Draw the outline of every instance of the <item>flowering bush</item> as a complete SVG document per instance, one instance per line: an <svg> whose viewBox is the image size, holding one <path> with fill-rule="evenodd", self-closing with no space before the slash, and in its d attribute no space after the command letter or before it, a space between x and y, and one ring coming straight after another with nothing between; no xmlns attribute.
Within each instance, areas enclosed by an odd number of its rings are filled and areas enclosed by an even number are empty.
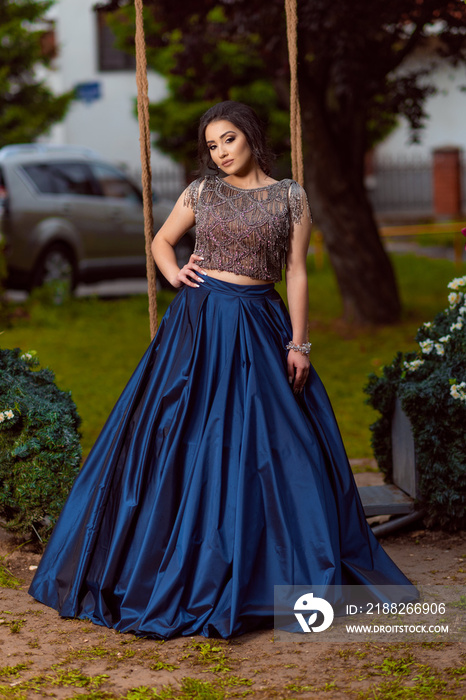
<svg viewBox="0 0 466 700"><path fill-rule="evenodd" d="M465 437L466 415L466 276L452 280L449 284L448 308L438 314L433 322L427 322L418 329L416 339L419 344L419 352L398 353L390 366L384 368L382 376L371 375L365 391L369 396L368 403L381 413L381 418L371 426L374 455L389 482L392 470L391 426L396 397L400 399L402 407L411 422L416 452L416 463L419 474L419 491L425 507L427 525L445 528L466 528L466 442Z"/></svg>
<svg viewBox="0 0 466 700"><path fill-rule="evenodd" d="M78 429L80 420L70 393L59 390L54 383L54 374L48 369L38 369L38 361L34 353L21 354L20 349L10 350L0 350L0 515L5 519L8 528L21 534L28 535L32 532L42 538L48 534L57 518L80 466L81 452Z"/></svg>

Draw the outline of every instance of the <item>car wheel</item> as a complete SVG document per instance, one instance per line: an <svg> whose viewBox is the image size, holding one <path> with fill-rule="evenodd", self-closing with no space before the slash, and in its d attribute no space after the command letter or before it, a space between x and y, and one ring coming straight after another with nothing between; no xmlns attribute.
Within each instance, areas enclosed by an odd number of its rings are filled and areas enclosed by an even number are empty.
<svg viewBox="0 0 466 700"><path fill-rule="evenodd" d="M62 289L64 293L70 293L76 285L76 266L71 251L64 244L56 243L51 245L42 253L34 271L31 286L35 287L47 285Z"/></svg>

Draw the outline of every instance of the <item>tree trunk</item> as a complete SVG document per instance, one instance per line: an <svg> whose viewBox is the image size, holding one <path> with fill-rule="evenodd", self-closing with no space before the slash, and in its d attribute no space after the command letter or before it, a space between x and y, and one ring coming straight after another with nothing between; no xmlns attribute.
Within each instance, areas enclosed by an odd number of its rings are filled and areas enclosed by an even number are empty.
<svg viewBox="0 0 466 700"><path fill-rule="evenodd" d="M351 162L345 162L345 157L332 133L317 91L307 88L301 90L301 101L305 154L305 177L311 199L310 203L315 222L321 229L342 297L344 316L346 320L361 324L390 324L399 321L401 308L395 277L390 260L382 244L367 193Z"/></svg>

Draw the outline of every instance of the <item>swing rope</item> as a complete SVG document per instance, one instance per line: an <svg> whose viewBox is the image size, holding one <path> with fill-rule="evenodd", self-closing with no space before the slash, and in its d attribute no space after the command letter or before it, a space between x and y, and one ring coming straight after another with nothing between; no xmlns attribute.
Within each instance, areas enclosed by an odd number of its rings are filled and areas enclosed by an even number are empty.
<svg viewBox="0 0 466 700"><path fill-rule="evenodd" d="M298 42L297 31L298 27L297 8L297 0L285 0L287 31L287 36L290 70L290 124L291 146L292 176L302 187L304 184L304 176L301 115L299 96L298 73Z"/></svg>
<svg viewBox="0 0 466 700"><path fill-rule="evenodd" d="M148 285L150 328L151 340L155 336L157 328L156 270L151 251L151 245L154 232L152 184L150 131L149 120L149 105L146 50L143 17L143 0L135 0L136 22L135 43L136 53L137 106L140 137L140 146L142 173L141 177L142 183L146 262Z"/></svg>
<svg viewBox="0 0 466 700"><path fill-rule="evenodd" d="M136 62L137 102L140 139L145 242L151 340L155 336L157 329L156 271L151 251L151 245L154 233L152 186L148 88L146 50L143 17L143 0L135 0L136 30L135 34ZM297 67L298 61L297 30L298 26L297 11L297 0L285 0L288 48L290 68L290 121L292 176L299 184L304 185L304 175L302 141L302 130Z"/></svg>

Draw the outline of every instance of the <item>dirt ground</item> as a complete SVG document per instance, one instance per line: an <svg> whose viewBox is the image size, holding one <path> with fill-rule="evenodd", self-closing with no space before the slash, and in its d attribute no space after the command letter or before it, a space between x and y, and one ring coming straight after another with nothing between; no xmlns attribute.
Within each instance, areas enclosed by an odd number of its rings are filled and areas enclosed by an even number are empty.
<svg viewBox="0 0 466 700"><path fill-rule="evenodd" d="M225 698L345 698L383 700L437 698L466 698L466 645L459 641L356 642L341 644L298 642L309 635L291 635L293 641L274 638L273 630L250 633L228 641L197 637L181 638L166 642L142 639L77 620L61 619L56 612L34 601L26 592L41 555L29 544L18 547L19 542L0 527L0 563L20 582L12 587L0 587L0 698L20 700L43 697L99 700L118 698L130 700L193 698L201 700L221 700ZM452 534L425 530L418 524L410 529L395 533L380 540L389 555L415 584L453 584L466 587L466 532ZM358 476L365 482L379 478Z"/></svg>

